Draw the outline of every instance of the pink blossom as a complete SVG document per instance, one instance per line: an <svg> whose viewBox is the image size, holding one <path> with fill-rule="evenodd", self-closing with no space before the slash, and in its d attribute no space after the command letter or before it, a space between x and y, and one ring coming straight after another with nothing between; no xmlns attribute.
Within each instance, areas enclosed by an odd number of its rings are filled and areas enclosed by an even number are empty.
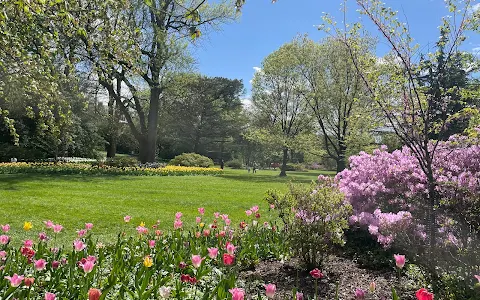
<svg viewBox="0 0 480 300"><path fill-rule="evenodd" d="M212 259L214 259L218 256L218 252L219 252L218 248L207 248L209 257Z"/></svg>
<svg viewBox="0 0 480 300"><path fill-rule="evenodd" d="M480 275L474 275L474 276L478 281L480 284Z"/></svg>
<svg viewBox="0 0 480 300"><path fill-rule="evenodd" d="M79 252L80 251L84 250L86 246L83 242L79 240L75 240L73 243L73 244L75 251Z"/></svg>
<svg viewBox="0 0 480 300"><path fill-rule="evenodd" d="M264 286L266 290L266 294L267 298L274 298L275 293L276 289L276 285L274 284L268 284L264 285Z"/></svg>
<svg viewBox="0 0 480 300"><path fill-rule="evenodd" d="M177 212L175 215L176 220L177 219L180 219L181 218L183 214L181 212Z"/></svg>
<svg viewBox="0 0 480 300"><path fill-rule="evenodd" d="M156 241L154 240L149 240L148 243L150 248L154 248L156 243Z"/></svg>
<svg viewBox="0 0 480 300"><path fill-rule="evenodd" d="M3 244L4 245L8 243L10 239L9 236L5 235L0 235L0 244Z"/></svg>
<svg viewBox="0 0 480 300"><path fill-rule="evenodd" d="M219 212L215 212L214 215L215 218L218 219L220 215L220 213Z"/></svg>
<svg viewBox="0 0 480 300"><path fill-rule="evenodd" d="M199 268L200 267L202 262L204 258L203 258L199 255L192 255L191 261L192 259L192 264L195 268Z"/></svg>
<svg viewBox="0 0 480 300"><path fill-rule="evenodd" d="M231 220L230 219L226 219L224 220L226 225L229 226L230 226L231 222Z"/></svg>
<svg viewBox="0 0 480 300"><path fill-rule="evenodd" d="M53 226L53 229L54 233L58 233L61 232L62 228L63 230L63 226L59 224L57 224Z"/></svg>
<svg viewBox="0 0 480 300"><path fill-rule="evenodd" d="M361 289L357 288L355 292L355 299L358 300L364 300L365 298L365 292Z"/></svg>
<svg viewBox="0 0 480 300"><path fill-rule="evenodd" d="M10 229L10 225L8 224L4 224L6 225L0 225L3 232L7 233Z"/></svg>
<svg viewBox="0 0 480 300"><path fill-rule="evenodd" d="M174 229L177 230L177 229L181 229L183 225L183 223L180 219L176 219L174 222Z"/></svg>
<svg viewBox="0 0 480 300"><path fill-rule="evenodd" d="M304 297L303 293L299 292L297 292L296 291L295 300L304 300Z"/></svg>
<svg viewBox="0 0 480 300"><path fill-rule="evenodd" d="M52 229L54 225L54 223L50 220L46 221L44 221L44 223L47 229Z"/></svg>
<svg viewBox="0 0 480 300"><path fill-rule="evenodd" d="M40 241L44 241L48 240L48 237L46 233L44 232L40 232L38 236Z"/></svg>
<svg viewBox="0 0 480 300"><path fill-rule="evenodd" d="M202 207L201 207L197 209L199 210L197 211L201 214L199 215L204 215L205 211L206 210Z"/></svg>
<svg viewBox="0 0 480 300"><path fill-rule="evenodd" d="M240 288L234 288L229 290L229 291L232 295L232 300L244 300L245 294L244 290Z"/></svg>
<svg viewBox="0 0 480 300"><path fill-rule="evenodd" d="M80 229L82 230L78 230L77 233L78 237L82 237L86 235L87 231L86 229Z"/></svg>
<svg viewBox="0 0 480 300"><path fill-rule="evenodd" d="M274 204L270 204L270 209L275 209L275 205ZM303 293L302 296L303 298ZM300 294L301 294L301 293L300 292Z"/></svg>
<svg viewBox="0 0 480 300"><path fill-rule="evenodd" d="M38 259L40 260L35 260L34 262L34 266L37 271L40 271L45 269L46 265L46 261L43 259Z"/></svg>
<svg viewBox="0 0 480 300"><path fill-rule="evenodd" d="M226 214L222 214L221 217L223 221L224 219L224 221L228 219L228 215Z"/></svg>
<svg viewBox="0 0 480 300"><path fill-rule="evenodd" d="M250 210L246 210L245 212L247 216L251 216L252 215L252 211Z"/></svg>
<svg viewBox="0 0 480 300"><path fill-rule="evenodd" d="M90 273L93 269L95 265L95 262L91 260L89 260L87 259L84 263L80 264L81 268L83 269L85 273Z"/></svg>
<svg viewBox="0 0 480 300"><path fill-rule="evenodd" d="M85 229L87 230L91 230L93 227L93 223L85 223Z"/></svg>
<svg viewBox="0 0 480 300"><path fill-rule="evenodd" d="M137 226L136 229L139 234L146 234L148 233L148 229L146 227L142 226Z"/></svg>
<svg viewBox="0 0 480 300"><path fill-rule="evenodd" d="M45 296L45 300L56 300L56 295L54 293L46 292Z"/></svg>
<svg viewBox="0 0 480 300"><path fill-rule="evenodd" d="M60 263L59 261L52 261L51 266L52 264L52 269L57 269L59 267Z"/></svg>
<svg viewBox="0 0 480 300"><path fill-rule="evenodd" d="M196 223L200 223L201 221L201 217L196 217Z"/></svg>
<svg viewBox="0 0 480 300"><path fill-rule="evenodd" d="M252 208L251 206L251 210L253 213L257 213L259 210L259 206L253 206Z"/></svg>
<svg viewBox="0 0 480 300"><path fill-rule="evenodd" d="M3 250L1 251L0 252L0 258L1 260L5 260L7 255L7 252Z"/></svg>
<svg viewBox="0 0 480 300"><path fill-rule="evenodd" d="M124 217L124 222L127 223L129 223L131 219L131 216L127 215Z"/></svg>
<svg viewBox="0 0 480 300"><path fill-rule="evenodd" d="M402 269L404 267L405 263L405 256L403 255L395 254L394 257L396 264L397 268Z"/></svg>
<svg viewBox="0 0 480 300"><path fill-rule="evenodd" d="M230 254L234 254L236 248L232 243L228 242L227 241L226 248L227 252Z"/></svg>
<svg viewBox="0 0 480 300"><path fill-rule="evenodd" d="M33 240L25 240L24 243L24 247L27 248L32 248L33 246Z"/></svg>
<svg viewBox="0 0 480 300"><path fill-rule="evenodd" d="M13 287L18 287L22 282L24 278L24 276L20 276L15 273L12 277L8 276L5 276L4 278L10 281L10 285Z"/></svg>

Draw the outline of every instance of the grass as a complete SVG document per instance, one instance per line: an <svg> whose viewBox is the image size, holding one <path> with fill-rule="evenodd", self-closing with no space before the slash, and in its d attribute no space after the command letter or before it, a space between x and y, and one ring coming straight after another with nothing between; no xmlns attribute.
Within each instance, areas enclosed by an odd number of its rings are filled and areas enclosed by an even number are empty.
<svg viewBox="0 0 480 300"><path fill-rule="evenodd" d="M315 179L320 174L334 174L330 172L311 171L307 172L288 172L289 177L283 178L278 177L278 171L268 170L259 170L255 175L244 170L228 170L221 176L144 177L130 176L88 176L76 175L54 176L31 174L0 175L0 224L10 223L12 230L11 235L18 240L27 237L21 228L24 221L31 221L34 226L32 231L39 232L43 227L43 221L49 219L64 226L66 231L58 237L62 241L71 241L77 229L81 229L87 221L94 224L94 233L102 240L112 240L123 226L123 216L132 215L132 224L137 225L143 220L149 227L159 219L161 229L171 228L175 213L180 210L184 215L184 222L192 224L198 207L205 207L209 219L215 211L228 214L234 223L244 218L244 211L253 205L259 205L265 213L267 206L262 200L267 189L287 190L287 182L308 183Z"/></svg>

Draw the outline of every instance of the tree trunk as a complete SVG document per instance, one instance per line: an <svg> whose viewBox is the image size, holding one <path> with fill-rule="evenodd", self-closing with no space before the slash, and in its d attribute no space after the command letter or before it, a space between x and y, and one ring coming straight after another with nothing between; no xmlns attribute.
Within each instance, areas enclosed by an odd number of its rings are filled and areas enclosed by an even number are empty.
<svg viewBox="0 0 480 300"><path fill-rule="evenodd" d="M140 152L144 152L145 158L144 156L145 162L155 162L156 160L157 136L158 118L160 95L160 87L152 87L150 91L150 106L148 116L148 125L147 138L145 144L140 143Z"/></svg>
<svg viewBox="0 0 480 300"><path fill-rule="evenodd" d="M284 177L287 176L286 171L287 166L288 152L288 148L284 148L283 151L283 159L281 169L281 171L279 175L280 177Z"/></svg>
<svg viewBox="0 0 480 300"><path fill-rule="evenodd" d="M346 147L344 143L345 142L340 141L338 156L336 160L336 169L337 173L343 171L346 167Z"/></svg>
<svg viewBox="0 0 480 300"><path fill-rule="evenodd" d="M140 162L144 164L144 163L149 162L148 159L148 155L147 151L148 147L147 139L146 138L142 136L138 141L139 145L139 156L138 158Z"/></svg>
<svg viewBox="0 0 480 300"><path fill-rule="evenodd" d="M107 158L114 158L116 153L117 145L117 140L116 135L112 134L110 134L108 138L107 153Z"/></svg>

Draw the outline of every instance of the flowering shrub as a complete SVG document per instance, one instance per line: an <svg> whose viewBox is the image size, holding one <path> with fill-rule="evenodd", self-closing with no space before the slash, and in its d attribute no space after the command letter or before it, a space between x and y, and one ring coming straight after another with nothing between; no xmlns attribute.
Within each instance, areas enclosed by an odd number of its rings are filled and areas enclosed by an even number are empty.
<svg viewBox="0 0 480 300"><path fill-rule="evenodd" d="M279 209L280 216L284 221L286 234L293 253L299 256L308 267L320 266L323 262L325 255L328 254L334 244L343 244L343 234L344 229L348 228L347 218L351 211L351 204L345 203L343 195L330 183L326 181L310 187L298 186L290 186L289 192L283 195L270 191L267 200L271 205Z"/></svg>
<svg viewBox="0 0 480 300"><path fill-rule="evenodd" d="M53 174L77 174L100 175L124 175L147 176L175 176L198 175L218 175L222 173L222 169L216 168L188 167L176 166L166 166L162 168L138 167L116 167L105 165L93 165L77 163L27 163L22 162L18 163L0 163L0 174L19 174L30 173Z"/></svg>

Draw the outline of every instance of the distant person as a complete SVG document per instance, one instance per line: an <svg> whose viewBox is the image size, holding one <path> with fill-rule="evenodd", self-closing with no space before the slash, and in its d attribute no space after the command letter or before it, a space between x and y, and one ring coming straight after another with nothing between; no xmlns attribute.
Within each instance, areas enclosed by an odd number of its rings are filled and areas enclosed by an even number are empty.
<svg viewBox="0 0 480 300"><path fill-rule="evenodd" d="M247 169L248 173L250 173L250 166L248 166Z"/></svg>
<svg viewBox="0 0 480 300"><path fill-rule="evenodd" d="M224 168L224 161L225 160L221 159L220 164L221 169L223 170Z"/></svg>
<svg viewBox="0 0 480 300"><path fill-rule="evenodd" d="M16 163L17 162L17 158L13 157L11 159L11 163Z"/></svg>
<svg viewBox="0 0 480 300"><path fill-rule="evenodd" d="M253 173L257 173L256 172L257 169L255 163L253 166Z"/></svg>

